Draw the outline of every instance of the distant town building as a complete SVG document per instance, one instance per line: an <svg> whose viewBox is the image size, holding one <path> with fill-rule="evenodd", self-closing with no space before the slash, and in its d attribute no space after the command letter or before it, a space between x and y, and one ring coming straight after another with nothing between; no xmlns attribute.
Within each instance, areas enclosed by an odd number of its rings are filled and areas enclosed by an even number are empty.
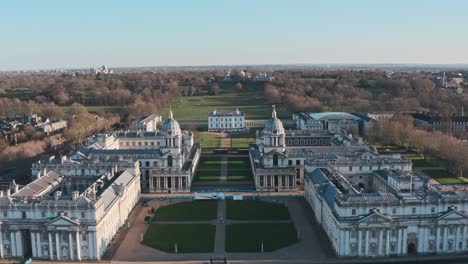
<svg viewBox="0 0 468 264"><path fill-rule="evenodd" d="M415 113L413 114L415 126L424 129L428 131L437 131L441 132L458 137L462 139L468 139L468 116L455 116L443 117L435 115L428 113Z"/></svg>
<svg viewBox="0 0 468 264"><path fill-rule="evenodd" d="M245 114L237 109L233 112L221 112L216 110L209 112L208 117L208 131L215 132L239 132L245 130Z"/></svg>
<svg viewBox="0 0 468 264"><path fill-rule="evenodd" d="M162 117L160 115L152 114L148 116L142 116L138 118L134 121L132 123L132 130L146 131L149 132L153 131L157 131L158 127L158 123L159 125L162 121Z"/></svg>
<svg viewBox="0 0 468 264"><path fill-rule="evenodd" d="M54 133L65 130L67 127L67 121L63 120L59 120L61 121L52 122L48 122L36 127L37 130L44 133L48 135Z"/></svg>
<svg viewBox="0 0 468 264"><path fill-rule="evenodd" d="M113 74L113 70L108 68L106 68L108 67L104 65L98 68L91 68L90 70L90 74L94 74L95 75L100 74L104 75L109 74Z"/></svg>

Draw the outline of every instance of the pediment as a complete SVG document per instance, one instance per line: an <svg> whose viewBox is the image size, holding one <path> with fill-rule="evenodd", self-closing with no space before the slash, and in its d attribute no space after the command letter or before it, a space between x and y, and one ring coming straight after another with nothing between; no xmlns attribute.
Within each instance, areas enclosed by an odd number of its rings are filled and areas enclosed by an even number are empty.
<svg viewBox="0 0 468 264"><path fill-rule="evenodd" d="M287 155L283 153L276 150L271 150L271 151L264 154L266 156L273 156L274 154L278 154L278 155L283 157L287 157Z"/></svg>
<svg viewBox="0 0 468 264"><path fill-rule="evenodd" d="M393 221L393 219L392 218L376 212L373 213L359 220L358 223L387 223Z"/></svg>
<svg viewBox="0 0 468 264"><path fill-rule="evenodd" d="M55 218L46 223L45 225L50 226L75 226L79 225L79 223L67 217L63 216L59 216Z"/></svg>
<svg viewBox="0 0 468 264"><path fill-rule="evenodd" d="M438 217L439 220L461 220L466 218L466 214L465 216L463 213L453 210L452 210Z"/></svg>

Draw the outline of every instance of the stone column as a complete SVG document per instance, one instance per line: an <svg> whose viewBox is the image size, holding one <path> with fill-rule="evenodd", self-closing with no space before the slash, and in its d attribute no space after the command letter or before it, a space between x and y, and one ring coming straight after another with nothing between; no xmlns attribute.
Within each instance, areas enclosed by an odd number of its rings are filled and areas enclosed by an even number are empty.
<svg viewBox="0 0 468 264"><path fill-rule="evenodd" d="M390 234L391 230L392 229L388 228L385 230L387 231L386 238L387 238L386 243L386 255L389 255L390 253Z"/></svg>
<svg viewBox="0 0 468 264"><path fill-rule="evenodd" d="M405 227L403 230L403 243L402 248L403 254L407 254L407 230Z"/></svg>
<svg viewBox="0 0 468 264"><path fill-rule="evenodd" d="M69 247L69 251L70 255L69 256L72 261L74 258L73 246L72 239L72 234L70 230L68 233Z"/></svg>
<svg viewBox="0 0 468 264"><path fill-rule="evenodd" d="M439 253L440 251L440 233L442 229L442 227L441 226L437 226L435 230L436 230L436 253Z"/></svg>
<svg viewBox="0 0 468 264"><path fill-rule="evenodd" d="M94 256L93 252L93 248L96 246L93 245L92 236L92 232L88 232L88 255L91 260Z"/></svg>
<svg viewBox="0 0 468 264"><path fill-rule="evenodd" d="M81 260L81 251L80 238L80 234L78 230L77 230L75 234L76 243L77 253L77 260Z"/></svg>
<svg viewBox="0 0 468 264"><path fill-rule="evenodd" d="M153 183L153 179L151 176L149 179L149 192L152 192L154 189Z"/></svg>
<svg viewBox="0 0 468 264"><path fill-rule="evenodd" d="M57 260L60 260L61 259L60 254L60 241L59 232L56 231L55 233L56 247L56 254Z"/></svg>
<svg viewBox="0 0 468 264"><path fill-rule="evenodd" d="M50 231L48 233L49 249L49 257L52 261L54 259L53 250L53 248L52 235Z"/></svg>
<svg viewBox="0 0 468 264"><path fill-rule="evenodd" d="M22 242L21 231L17 230L19 231L14 232L16 233L16 241L17 255L19 256L23 256L23 249Z"/></svg>
<svg viewBox="0 0 468 264"><path fill-rule="evenodd" d="M362 231L360 228L358 231L358 248L357 255L360 256L362 255Z"/></svg>
<svg viewBox="0 0 468 264"><path fill-rule="evenodd" d="M12 256L18 256L16 247L16 243L15 238L16 238L15 233L17 232L13 231L10 231L10 238L11 252Z"/></svg>
<svg viewBox="0 0 468 264"><path fill-rule="evenodd" d="M31 235L31 243L32 255L33 257L37 257L36 238L36 232L30 231Z"/></svg>
<svg viewBox="0 0 468 264"><path fill-rule="evenodd" d="M462 251L464 251L466 247L466 238L467 240L466 236L467 226L465 225L463 225L462 232Z"/></svg>
<svg viewBox="0 0 468 264"><path fill-rule="evenodd" d="M0 258L4 258L3 245L3 235L1 227L0 229Z"/></svg>
<svg viewBox="0 0 468 264"><path fill-rule="evenodd" d="M365 256L368 256L369 254L369 245L370 247L369 238L369 229L366 229L365 234Z"/></svg>
<svg viewBox="0 0 468 264"><path fill-rule="evenodd" d="M40 231L36 233L36 244L37 250L36 248L37 255L38 257L42 257L42 250L41 246L42 238L42 232Z"/></svg>
<svg viewBox="0 0 468 264"><path fill-rule="evenodd" d="M383 246L383 229L379 229L379 234L378 249L378 254L380 257L383 253L382 254Z"/></svg>
<svg viewBox="0 0 468 264"><path fill-rule="evenodd" d="M345 252L347 256L350 255L350 232L351 232L350 230L346 230L345 235Z"/></svg>
<svg viewBox="0 0 468 264"><path fill-rule="evenodd" d="M456 225L455 232L455 248L454 246L455 252L461 251L460 250L459 246L460 234L459 236L460 226L458 225Z"/></svg>
<svg viewBox="0 0 468 264"><path fill-rule="evenodd" d="M447 237L448 239L448 226L444 226L444 230L443 243L443 252L446 252L447 250L447 246L448 242Z"/></svg>
<svg viewBox="0 0 468 264"><path fill-rule="evenodd" d="M398 243L397 244L397 254L400 255L402 254L402 241L403 237L402 233L402 229L398 229L398 235L397 239Z"/></svg>

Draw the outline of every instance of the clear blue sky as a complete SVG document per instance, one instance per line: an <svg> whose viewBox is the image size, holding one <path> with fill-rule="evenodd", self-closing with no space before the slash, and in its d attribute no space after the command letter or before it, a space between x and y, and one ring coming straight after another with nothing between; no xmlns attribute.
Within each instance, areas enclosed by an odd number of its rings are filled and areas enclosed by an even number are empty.
<svg viewBox="0 0 468 264"><path fill-rule="evenodd" d="M111 66L146 66L179 65L328 63L468 63L468 1L462 0L295 0L154 0L150 1L132 0L123 1L83 0L78 1L58 0L13 0L0 2L0 70L71 67L91 67L105 64Z"/></svg>

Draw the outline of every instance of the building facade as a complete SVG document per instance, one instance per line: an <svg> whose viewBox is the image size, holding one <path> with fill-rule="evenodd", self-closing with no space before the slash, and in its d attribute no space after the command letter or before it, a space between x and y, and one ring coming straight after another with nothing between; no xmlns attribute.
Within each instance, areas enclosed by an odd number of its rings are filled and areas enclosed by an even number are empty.
<svg viewBox="0 0 468 264"><path fill-rule="evenodd" d="M139 131L153 132L158 130L158 125L162 122L162 118L160 115L152 114L153 115L146 116L142 116L133 121L131 126L132 130Z"/></svg>
<svg viewBox="0 0 468 264"><path fill-rule="evenodd" d="M241 132L245 130L245 114L237 109L233 112L222 112L214 110L208 114L208 131L213 132Z"/></svg>
<svg viewBox="0 0 468 264"><path fill-rule="evenodd" d="M81 168L74 173L70 170L65 174L55 171L46 171L37 174L37 179L20 189L16 188L8 192L6 196L0 197L0 258L20 258L30 256L35 259L60 260L100 260L117 231L124 225L128 216L140 197L140 175L138 162L122 162L117 166L113 166L111 170L104 168L88 170L82 174Z"/></svg>

